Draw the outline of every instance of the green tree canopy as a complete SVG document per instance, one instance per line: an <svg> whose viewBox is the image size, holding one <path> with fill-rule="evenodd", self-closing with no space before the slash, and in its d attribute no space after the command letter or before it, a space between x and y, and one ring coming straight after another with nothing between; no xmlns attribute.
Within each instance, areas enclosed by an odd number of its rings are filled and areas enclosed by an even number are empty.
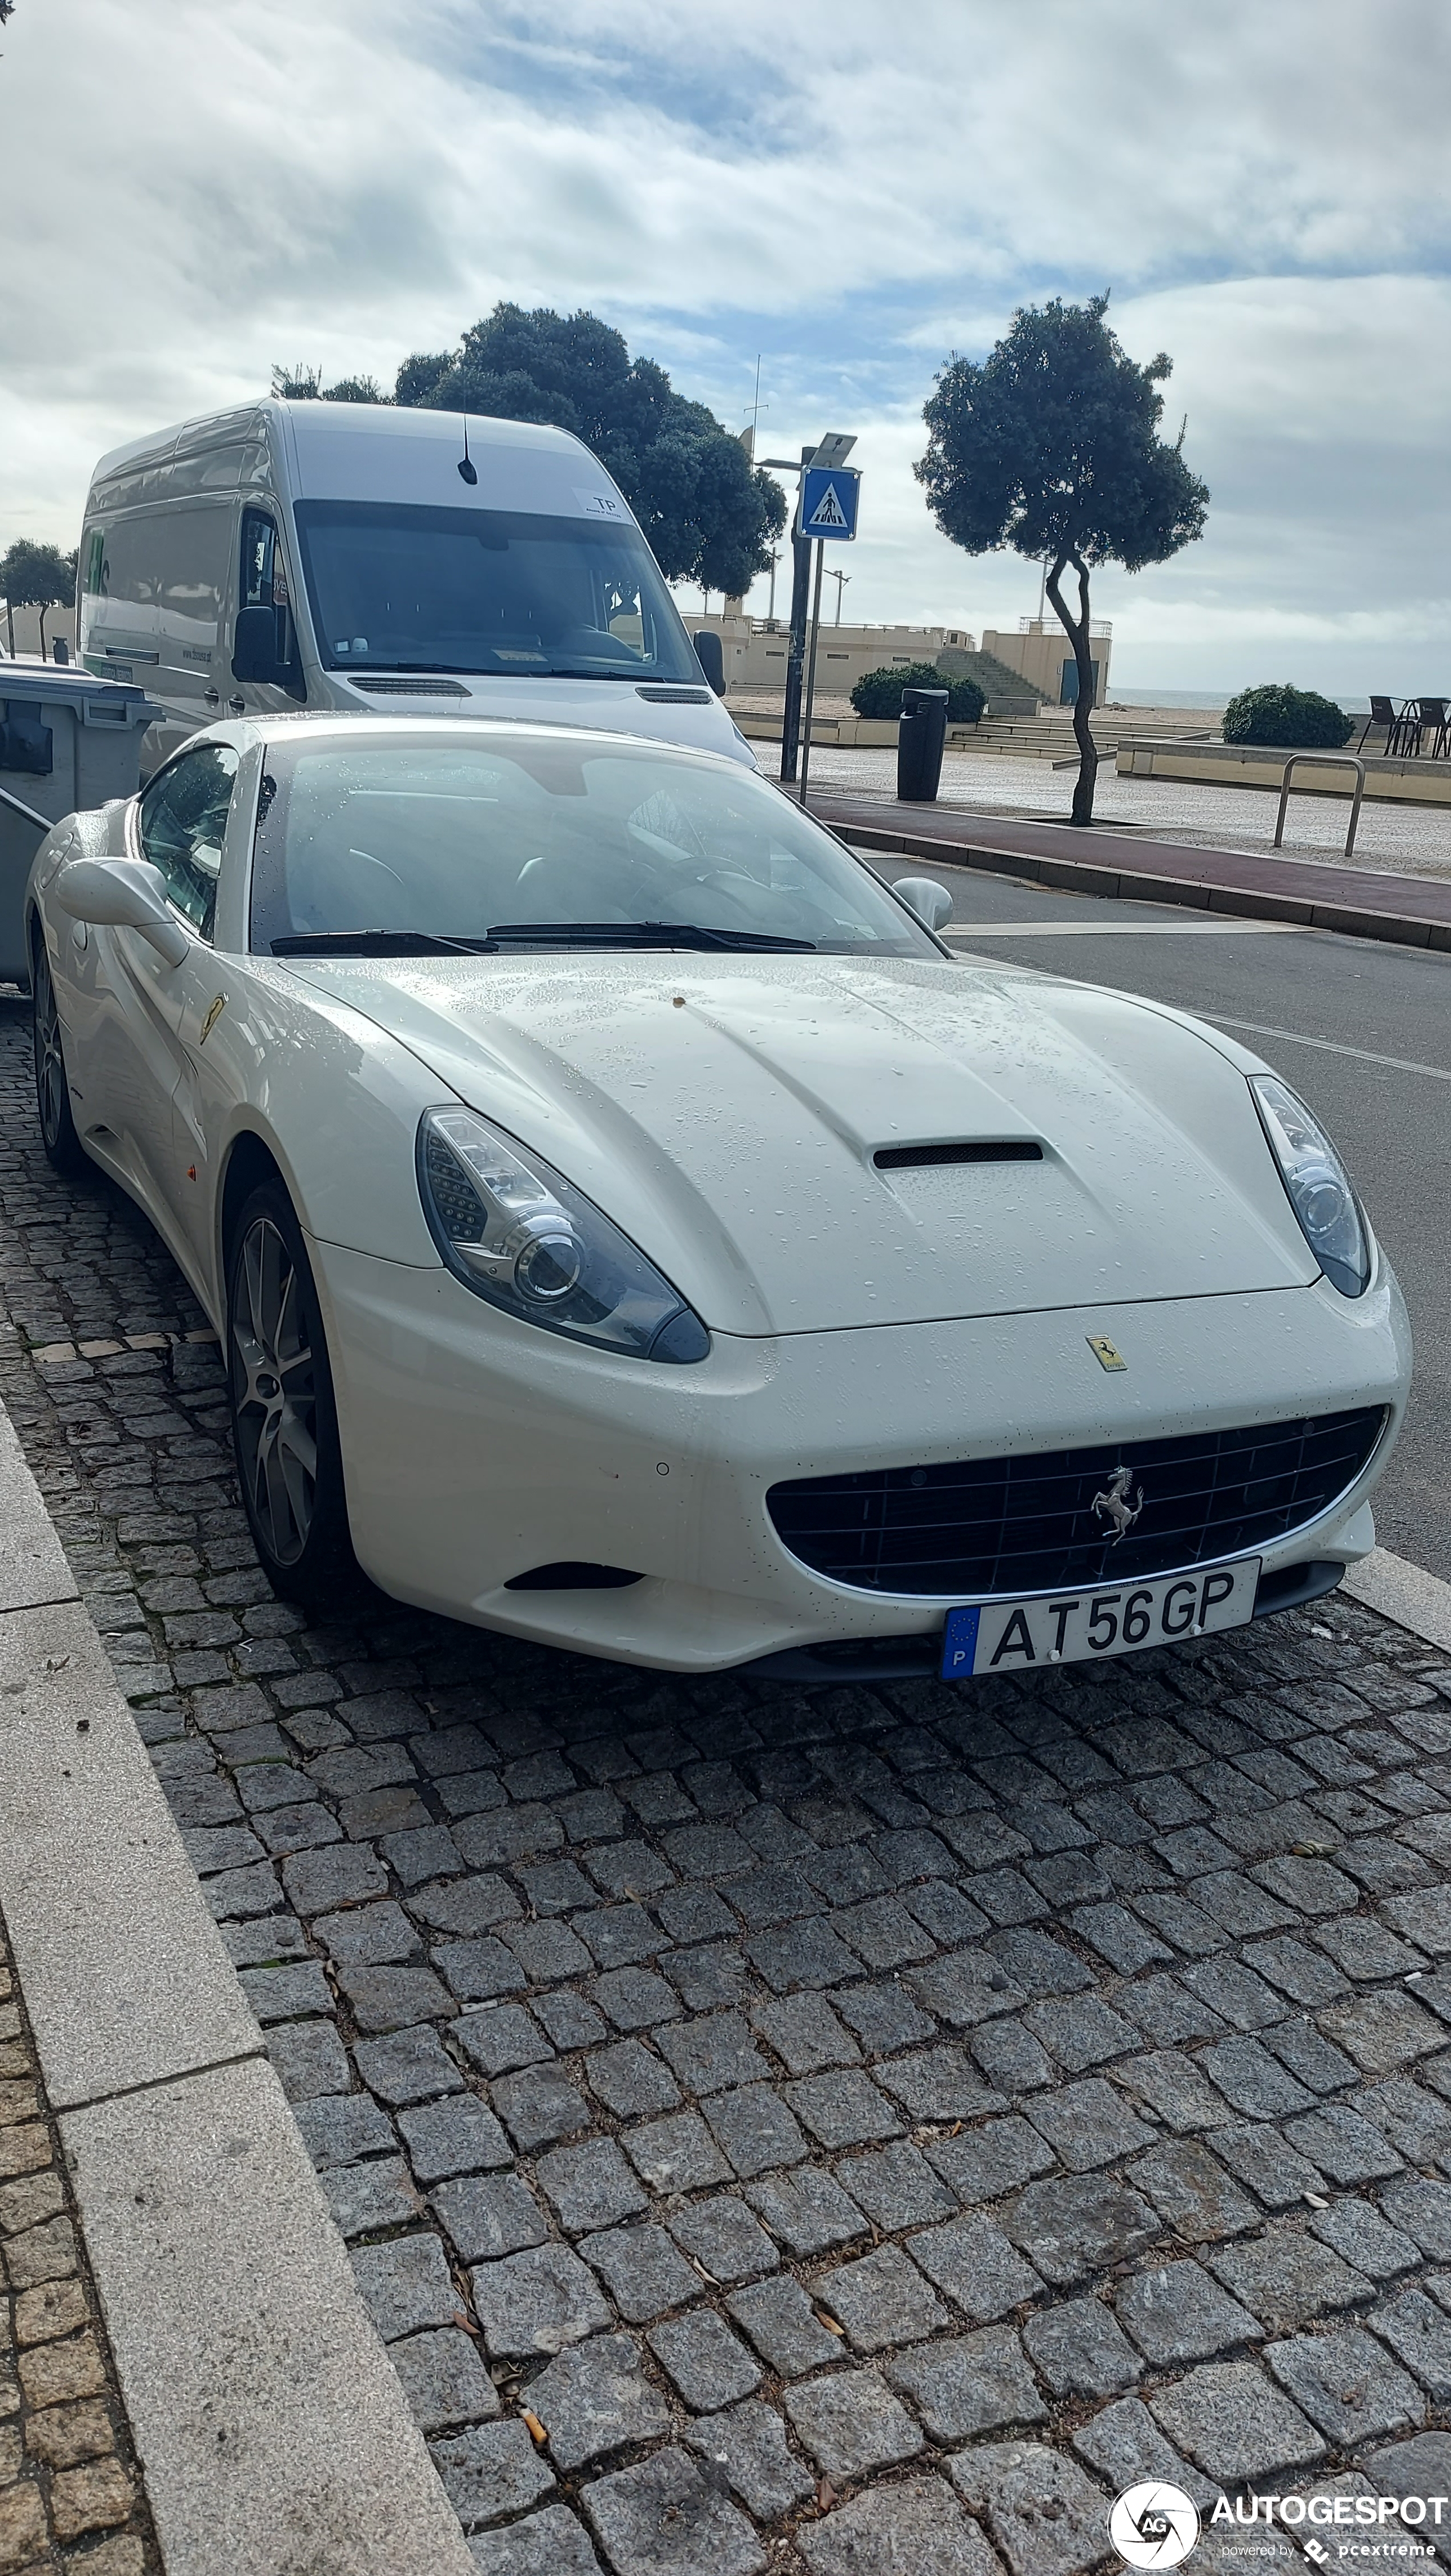
<svg viewBox="0 0 1451 2576"><path fill-rule="evenodd" d="M41 608L69 602L74 598L77 566L77 552L63 553L57 546L17 538L0 558L0 593L12 606L33 605Z"/></svg>
<svg viewBox="0 0 1451 2576"><path fill-rule="evenodd" d="M337 402L380 403L385 399L377 380L370 375L344 377L328 388L322 385L320 368L297 362L290 368L272 367L272 394L279 399L303 400L318 399Z"/></svg>
<svg viewBox="0 0 1451 2576"><path fill-rule="evenodd" d="M409 357L399 371L394 398L400 403L552 424L575 433L601 459L626 496L668 579L691 579L730 595L742 594L769 562L770 542L785 525L785 497L770 475L753 468L744 448L705 407L676 394L664 369L630 353L622 335L586 311L566 316L505 303L468 330L457 353Z"/></svg>
<svg viewBox="0 0 1451 2576"><path fill-rule="evenodd" d="M1047 593L1073 647L1079 679L1073 720L1081 759L1071 812L1074 823L1091 822L1097 758L1089 723L1093 699L1089 589L1091 568L1114 561L1130 572L1167 559L1201 534L1210 494L1174 445L1158 435L1164 400L1157 387L1171 374L1172 361L1162 353L1142 367L1128 357L1105 321L1107 294L1076 307L1056 300L1015 313L1011 329L981 365L955 356L940 372L923 414L930 434L927 452L915 468L939 528L972 555L1008 548L1048 567ZM1076 578L1079 611L1070 613L1060 583L1070 567Z"/></svg>

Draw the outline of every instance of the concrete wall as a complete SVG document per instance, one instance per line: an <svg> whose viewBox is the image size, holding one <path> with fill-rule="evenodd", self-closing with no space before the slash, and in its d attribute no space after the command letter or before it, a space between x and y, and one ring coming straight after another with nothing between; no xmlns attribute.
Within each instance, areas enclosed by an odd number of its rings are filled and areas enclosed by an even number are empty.
<svg viewBox="0 0 1451 2576"><path fill-rule="evenodd" d="M833 625L823 622L819 640L816 679L817 693L846 695L861 676L882 667L934 661L946 643L973 650L973 639L967 630L901 625ZM784 691L789 639L786 622L684 612L684 622L691 633L709 630L721 637L727 690Z"/></svg>
<svg viewBox="0 0 1451 2576"><path fill-rule="evenodd" d="M1010 669L1021 674L1042 700L1053 705L1069 702L1063 667L1074 660L1069 640L1055 617L1024 621L1017 632L985 630L981 650L993 655ZM1094 702L1101 705L1108 694L1111 647L1111 626L1090 624L1091 656L1099 671Z"/></svg>
<svg viewBox="0 0 1451 2576"><path fill-rule="evenodd" d="M41 652L40 613L33 607L19 607L9 610L0 601L0 654L11 651L10 627L13 620L14 652L18 655L37 655ZM45 615L46 658L50 658L49 648L57 636L63 637L74 651L76 624L74 607L53 606L47 609Z"/></svg>
<svg viewBox="0 0 1451 2576"><path fill-rule="evenodd" d="M1136 739L1130 735L1119 739L1116 756L1117 774L1234 787L1248 787L1279 794L1289 752L1278 748L1215 743L1202 747L1175 741ZM1365 800L1451 806L1451 761L1365 756ZM1349 765L1321 766L1326 756L1317 754L1315 765L1306 760L1292 772L1291 795L1312 794L1350 800L1356 775Z"/></svg>

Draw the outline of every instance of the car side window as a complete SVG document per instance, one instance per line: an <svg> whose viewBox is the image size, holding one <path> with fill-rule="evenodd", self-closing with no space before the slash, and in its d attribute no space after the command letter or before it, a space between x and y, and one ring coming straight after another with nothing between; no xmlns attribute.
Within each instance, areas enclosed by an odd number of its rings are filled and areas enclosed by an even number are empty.
<svg viewBox="0 0 1451 2576"><path fill-rule="evenodd" d="M162 874L171 901L204 939L211 939L221 855L231 798L240 760L230 745L207 744L182 754L153 780L139 799L138 832L143 854Z"/></svg>

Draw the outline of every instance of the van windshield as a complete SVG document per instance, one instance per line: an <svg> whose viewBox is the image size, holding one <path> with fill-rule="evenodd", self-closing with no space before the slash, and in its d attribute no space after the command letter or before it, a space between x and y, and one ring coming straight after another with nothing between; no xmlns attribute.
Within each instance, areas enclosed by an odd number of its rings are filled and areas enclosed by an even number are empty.
<svg viewBox="0 0 1451 2576"><path fill-rule="evenodd" d="M658 567L638 529L569 516L360 502L299 501L295 508L302 562L321 659L332 670L452 671L474 674L667 680L701 686L702 673Z"/></svg>

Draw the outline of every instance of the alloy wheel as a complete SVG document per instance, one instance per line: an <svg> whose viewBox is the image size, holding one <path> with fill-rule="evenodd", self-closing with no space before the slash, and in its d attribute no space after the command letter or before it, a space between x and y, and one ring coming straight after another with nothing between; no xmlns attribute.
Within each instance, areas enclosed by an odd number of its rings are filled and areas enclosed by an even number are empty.
<svg viewBox="0 0 1451 2576"><path fill-rule="evenodd" d="M270 1219L259 1215L247 1229L237 1258L230 1332L230 1361L239 1463L256 1523L273 1560L281 1566L295 1565L306 1547L315 1511L317 1479L316 1399L313 1353L296 1270L282 1234Z"/></svg>

